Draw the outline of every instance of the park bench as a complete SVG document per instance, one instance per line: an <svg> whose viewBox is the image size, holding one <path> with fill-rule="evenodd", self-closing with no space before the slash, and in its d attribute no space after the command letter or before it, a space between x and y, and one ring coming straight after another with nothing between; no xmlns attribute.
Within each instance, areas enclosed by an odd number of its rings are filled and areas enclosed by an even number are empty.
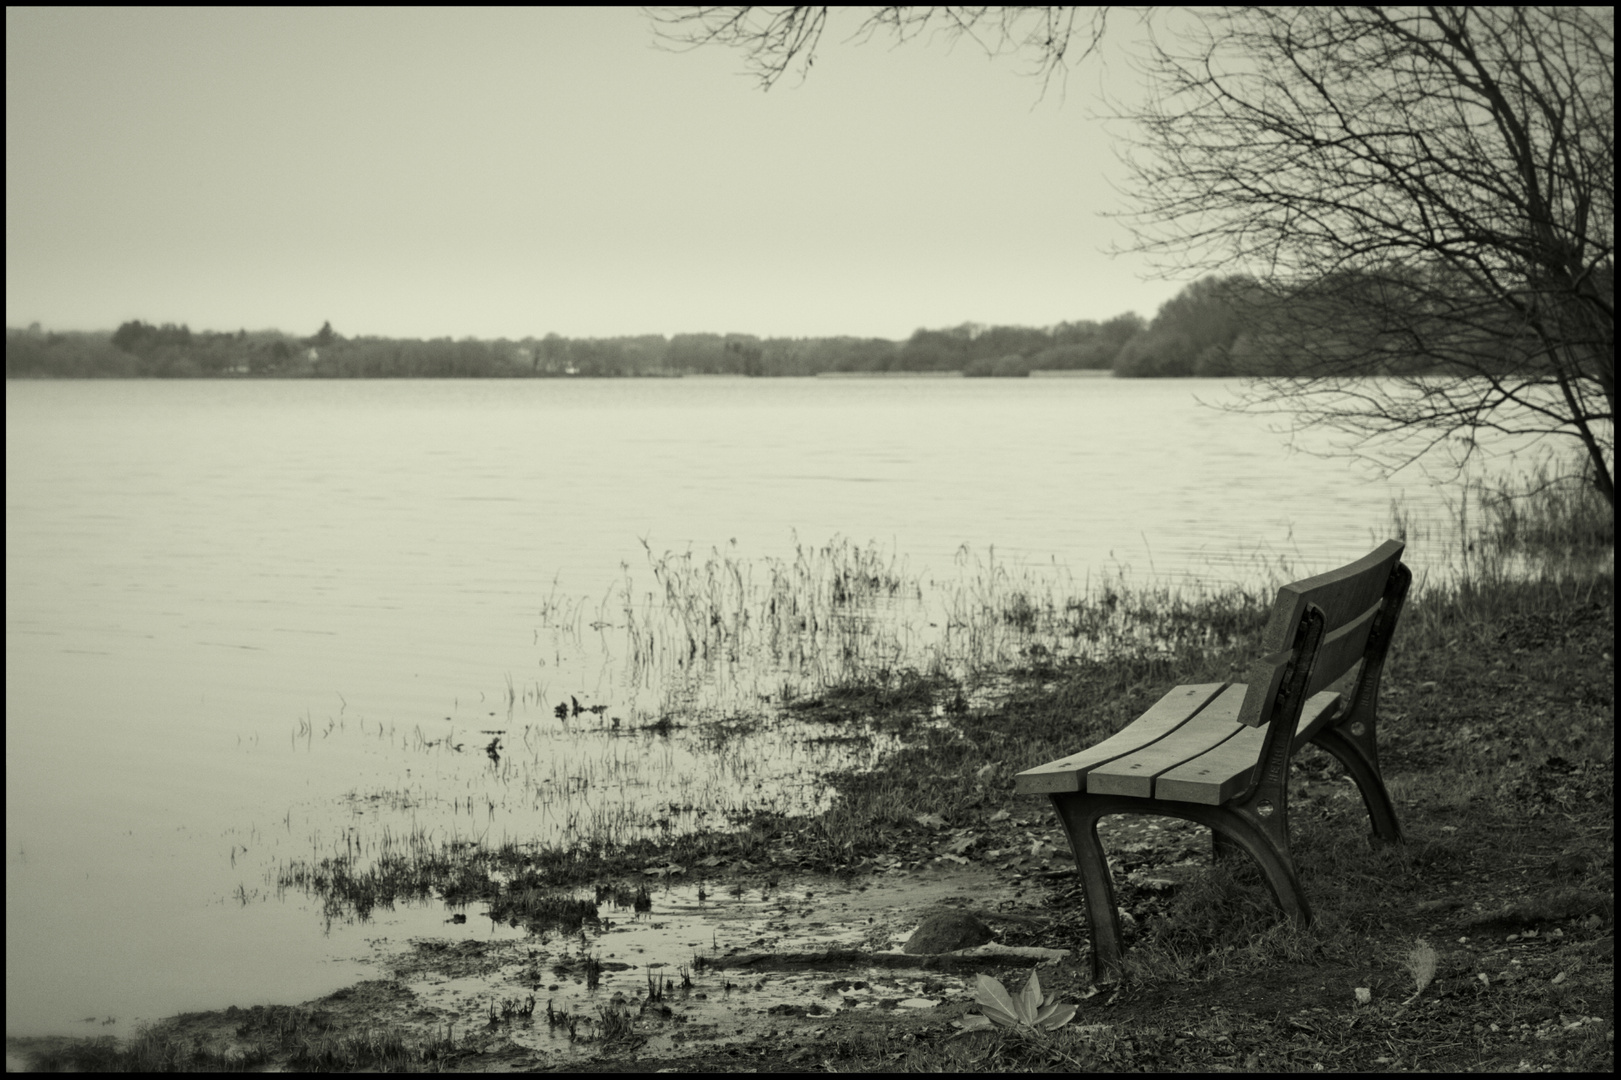
<svg viewBox="0 0 1621 1080"><path fill-rule="evenodd" d="M1246 682L1179 685L1128 726L1084 751L1017 774L1016 793L1049 795L1072 846L1084 892L1092 938L1092 977L1118 975L1123 965L1123 947L1111 874L1095 828L1102 817L1120 814L1167 815L1210 827L1218 860L1241 848L1254 859L1280 908L1300 926L1310 925L1311 912L1290 853L1287 817L1288 760L1303 745L1312 742L1338 758L1357 785L1372 821L1374 842L1399 843L1400 829L1379 769L1375 733L1380 674L1412 575L1400 560L1404 544L1389 541L1345 567L1281 587L1264 631L1261 655L1248 669Z"/></svg>

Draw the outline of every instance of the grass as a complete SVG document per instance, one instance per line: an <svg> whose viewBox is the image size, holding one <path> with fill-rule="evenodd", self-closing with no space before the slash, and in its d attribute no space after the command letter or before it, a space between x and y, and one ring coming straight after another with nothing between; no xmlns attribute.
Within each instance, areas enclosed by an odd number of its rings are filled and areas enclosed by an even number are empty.
<svg viewBox="0 0 1621 1080"><path fill-rule="evenodd" d="M544 611L558 633L577 635L583 623L603 634L602 654L624 658L628 685L660 684L663 697L651 713L667 722L671 715L708 718L757 711L761 701L782 703L852 687L864 692L902 673L972 685L1030 657L1082 654L1103 657L1148 649L1166 652L1227 639L1244 628L1231 622L1233 596L1264 603L1259 594L1185 586L1128 584L1123 573L1077 582L1060 566L1023 566L963 547L946 575L937 579L914 573L894 550L837 539L820 547L797 545L792 559L747 559L732 545L706 554L646 552L651 587L627 569L625 579L588 621L580 608L550 598ZM1258 576L1278 582L1287 579L1287 566L1262 564Z"/></svg>
<svg viewBox="0 0 1621 1080"><path fill-rule="evenodd" d="M1485 512L1487 522L1477 538L1502 551L1535 553L1546 559L1588 555L1613 548L1615 541L1615 512L1589 478L1570 468L1559 469L1544 460L1512 484L1493 487L1476 480L1466 491Z"/></svg>
<svg viewBox="0 0 1621 1080"><path fill-rule="evenodd" d="M726 678L739 667L842 682L851 672L850 666L899 647L888 635L900 624L870 617L873 604L921 600L921 588L894 553L837 539L819 549L797 544L793 560L746 560L731 547L699 559L691 552L659 555L646 551L654 586L643 590L628 574L620 593L620 612L633 674L650 670L664 675L680 669L694 669L705 679Z"/></svg>

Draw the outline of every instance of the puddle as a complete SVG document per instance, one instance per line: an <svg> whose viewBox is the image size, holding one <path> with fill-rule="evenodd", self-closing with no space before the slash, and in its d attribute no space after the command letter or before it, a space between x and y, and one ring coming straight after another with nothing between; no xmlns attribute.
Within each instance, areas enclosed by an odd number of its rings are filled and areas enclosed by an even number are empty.
<svg viewBox="0 0 1621 1080"><path fill-rule="evenodd" d="M396 977L412 994L391 1020L428 1036L454 1026L457 1039L478 1037L487 1052L538 1053L564 1061L595 1055L617 1012L627 1016L644 1055L681 1053L696 1041L711 1045L756 1038L764 1031L812 1028L841 1013L920 1014L967 997L971 970L926 970L924 958L906 959L899 948L923 917L941 909L972 910L992 924L1036 917L1036 901L1024 902L1022 886L973 868L882 875L855 883L811 879L780 888L677 884L654 889L652 910L640 912L603 901L600 921L573 932L456 940L452 938L375 938L370 943L378 974ZM493 929L487 916L468 911L467 921Z"/></svg>

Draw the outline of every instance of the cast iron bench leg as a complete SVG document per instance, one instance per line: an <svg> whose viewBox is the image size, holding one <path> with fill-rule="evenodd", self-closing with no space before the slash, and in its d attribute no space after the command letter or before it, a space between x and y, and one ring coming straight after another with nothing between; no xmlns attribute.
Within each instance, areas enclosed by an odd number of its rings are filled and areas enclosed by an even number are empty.
<svg viewBox="0 0 1621 1080"><path fill-rule="evenodd" d="M1053 793L1051 800L1067 835L1076 860L1086 905L1092 946L1091 965L1092 982L1099 982L1105 972L1118 975L1123 969L1123 944L1111 873L1096 828L1098 820L1111 809L1109 797L1091 796L1080 793Z"/></svg>
<svg viewBox="0 0 1621 1080"><path fill-rule="evenodd" d="M1378 763L1372 723L1363 723L1360 735L1353 730L1355 725L1326 729L1315 736L1312 741L1340 761L1356 783L1362 796L1374 830L1370 840L1391 844L1403 842L1394 808L1383 782Z"/></svg>
<svg viewBox="0 0 1621 1080"><path fill-rule="evenodd" d="M1146 814L1176 817L1202 824L1221 836L1223 848L1246 851L1257 864L1277 904L1297 926L1309 927L1313 915L1287 848L1287 826L1281 811L1263 818L1247 803L1212 806L1167 802L1128 796L1057 793L1049 795L1075 854L1086 903L1092 943L1092 980L1122 973L1124 951L1111 872L1095 828L1102 817L1114 814Z"/></svg>

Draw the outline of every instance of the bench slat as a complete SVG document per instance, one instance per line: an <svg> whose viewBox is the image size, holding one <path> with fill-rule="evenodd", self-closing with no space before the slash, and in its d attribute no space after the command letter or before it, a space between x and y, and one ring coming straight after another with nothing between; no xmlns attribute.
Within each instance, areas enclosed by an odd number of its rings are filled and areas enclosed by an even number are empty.
<svg viewBox="0 0 1621 1080"><path fill-rule="evenodd" d="M1152 796L1154 777L1221 744L1239 732L1237 717L1246 689L1242 683L1229 686L1195 716L1176 730L1174 735L1093 769L1087 776L1087 793L1122 795L1146 798Z"/></svg>
<svg viewBox="0 0 1621 1080"><path fill-rule="evenodd" d="M1362 614L1379 601L1392 571L1400 559L1404 546L1401 541L1386 541L1370 554L1338 569L1283 586L1263 636L1263 648L1272 651L1285 650L1292 643L1286 639L1293 631L1308 604L1317 604L1325 613L1325 634L1331 634Z"/></svg>
<svg viewBox="0 0 1621 1080"><path fill-rule="evenodd" d="M1032 794L1080 791L1089 771L1116 758L1136 751L1176 730L1208 705L1228 684L1189 684L1175 687L1126 728L1086 750L1056 761L1021 772L1015 776L1015 793Z"/></svg>
<svg viewBox="0 0 1621 1080"><path fill-rule="evenodd" d="M1342 688L1322 691L1311 696L1303 707L1301 720L1297 727L1295 739L1291 752L1296 753L1325 727L1336 720L1342 706L1348 702L1347 692ZM1354 687L1354 680L1349 680L1350 685Z"/></svg>
<svg viewBox="0 0 1621 1080"><path fill-rule="evenodd" d="M1266 729L1240 725L1236 734L1213 748L1162 773L1154 780L1153 793L1155 798L1218 806L1243 791L1257 766ZM1341 699L1339 693L1325 692L1311 697L1304 706L1296 732L1296 750L1322 727L1319 723L1338 709Z"/></svg>
<svg viewBox="0 0 1621 1080"><path fill-rule="evenodd" d="M1336 681L1352 666L1361 660L1372 628L1381 608L1382 596L1366 609L1339 628L1326 635L1318 653L1307 693L1313 694Z"/></svg>

